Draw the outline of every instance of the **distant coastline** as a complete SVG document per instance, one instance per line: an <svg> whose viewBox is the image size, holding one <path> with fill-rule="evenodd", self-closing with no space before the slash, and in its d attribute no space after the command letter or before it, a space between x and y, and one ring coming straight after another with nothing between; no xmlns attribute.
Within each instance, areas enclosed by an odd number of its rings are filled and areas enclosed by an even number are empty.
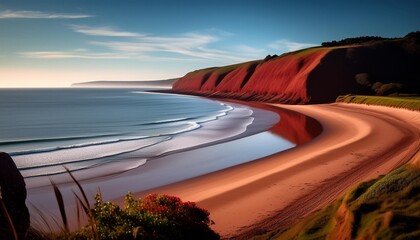
<svg viewBox="0 0 420 240"><path fill-rule="evenodd" d="M156 88L154 87L162 88L171 88L173 83L179 79L180 78L171 78L173 79L157 80L133 81L93 81L77 83L72 84L71 87L91 88L93 87L98 88L96 87L103 88L130 88L135 87L135 88L139 87L146 88Z"/></svg>

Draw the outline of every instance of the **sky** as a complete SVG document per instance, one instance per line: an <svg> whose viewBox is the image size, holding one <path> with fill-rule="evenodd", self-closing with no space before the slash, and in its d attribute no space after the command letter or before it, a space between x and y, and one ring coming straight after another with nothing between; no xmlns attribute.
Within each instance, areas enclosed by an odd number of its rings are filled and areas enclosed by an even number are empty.
<svg viewBox="0 0 420 240"><path fill-rule="evenodd" d="M196 1L174 0L169 1L155 0L65 0L0 0L0 87L65 87L77 82L104 80L153 80L180 77L191 71L202 68L226 65L263 58L269 54L278 54L318 45L325 41L339 40L350 37L365 36L401 37L411 32L420 30L420 1L387 1L363 1L257 0L228 0Z"/></svg>

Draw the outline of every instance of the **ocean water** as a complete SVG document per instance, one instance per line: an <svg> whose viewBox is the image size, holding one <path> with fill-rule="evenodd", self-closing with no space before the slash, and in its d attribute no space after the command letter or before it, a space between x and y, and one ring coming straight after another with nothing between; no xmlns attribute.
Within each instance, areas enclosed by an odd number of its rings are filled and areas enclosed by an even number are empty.
<svg viewBox="0 0 420 240"><path fill-rule="evenodd" d="M280 121L288 119L287 115L243 105L191 96L145 92L140 89L87 89L68 88L64 89L0 89L0 150L10 154L24 177L27 190L27 201L32 219L36 222L43 217L38 215L38 208L57 216L59 212L51 185L51 180L58 185L63 197L70 222L77 223L77 205L73 198L78 189L64 168L70 169L85 191L92 198L99 188L104 199L111 200L123 196L128 192L145 192L159 187L193 178L252 161L296 146L293 140L279 136L281 132L292 132L294 137L301 134L300 127L283 125L283 131L266 131ZM301 117L289 118L306 125L307 121L301 121Z"/></svg>
<svg viewBox="0 0 420 240"><path fill-rule="evenodd" d="M29 188L50 185L49 176L67 176L64 166L77 174L79 180L90 179L116 174L138 168L156 158L213 144L228 139L238 138L253 124L254 133L262 132L280 120L276 114L268 113L271 117L262 124L255 120L255 109L239 105L219 102L197 97L145 92L140 89L85 89L69 88L67 89L0 89L0 151L9 153L15 161L17 166L25 178ZM279 151L277 147L270 151ZM289 144L284 148L291 148Z"/></svg>
<svg viewBox="0 0 420 240"><path fill-rule="evenodd" d="M234 108L225 104L195 97L144 92L138 89L0 89L0 151L8 152L15 161L25 178L58 174L64 172L63 164L74 171L111 164L110 158L114 159L122 155L133 157L133 153L142 151L141 158L137 155L137 161L131 163L132 167L137 167L145 163L148 158L155 157L173 149L162 149L156 150L156 146L164 142L170 141L176 136L202 128L203 124L216 121L227 116L230 112L234 113ZM242 111L239 115L244 116L249 122L250 111ZM191 144L172 148L183 148L195 145ZM155 146L155 150L147 151L151 146Z"/></svg>

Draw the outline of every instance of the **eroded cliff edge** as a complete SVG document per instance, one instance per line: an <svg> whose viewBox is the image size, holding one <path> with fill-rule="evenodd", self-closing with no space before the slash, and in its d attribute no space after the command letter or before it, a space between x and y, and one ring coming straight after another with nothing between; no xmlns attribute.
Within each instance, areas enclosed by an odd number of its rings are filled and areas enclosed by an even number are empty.
<svg viewBox="0 0 420 240"><path fill-rule="evenodd" d="M377 41L357 45L333 47L321 47L311 48L272 57L268 56L263 60L259 60L227 66L210 68L198 70L188 73L173 84L173 91L179 93L258 101L295 104L320 103L334 102L338 95L353 94L378 95L401 94L418 94L420 89L420 50L419 31L400 39Z"/></svg>

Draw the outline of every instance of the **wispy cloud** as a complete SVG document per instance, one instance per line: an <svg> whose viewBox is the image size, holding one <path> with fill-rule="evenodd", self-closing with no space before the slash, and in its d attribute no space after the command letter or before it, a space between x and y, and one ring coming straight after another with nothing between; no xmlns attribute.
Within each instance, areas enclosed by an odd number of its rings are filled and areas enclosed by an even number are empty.
<svg viewBox="0 0 420 240"><path fill-rule="evenodd" d="M87 59L126 59L131 57L129 55L110 53L91 53L83 51L78 51L78 49L73 50L75 51L49 51L27 52L20 52L19 54L27 58L50 59L68 59L72 58Z"/></svg>
<svg viewBox="0 0 420 240"><path fill-rule="evenodd" d="M70 25L71 28L76 32L81 33L86 35L97 36L121 37L140 37L145 35L137 33L132 32L120 31L107 27L91 27L79 25Z"/></svg>
<svg viewBox="0 0 420 240"><path fill-rule="evenodd" d="M217 60L244 61L246 58L234 52L221 50L209 47L209 45L220 40L218 37L209 35L203 35L191 33L176 37L164 37L148 36L136 38L135 41L100 41L90 42L90 44L101 46L117 52L142 54L149 53L162 53L175 55L179 56L179 60L183 60L184 57L191 57L197 59Z"/></svg>
<svg viewBox="0 0 420 240"><path fill-rule="evenodd" d="M218 41L217 37L212 36L208 35L190 34L186 34L181 36L175 37L149 36L139 37L134 40L130 41L96 41L90 42L90 44L102 46L116 51L127 52L169 52L189 55L190 50L198 50L206 46L211 43Z"/></svg>
<svg viewBox="0 0 420 240"><path fill-rule="evenodd" d="M5 11L0 11L0 19L16 19L20 18L27 19L72 19L87 18L94 17L93 15L81 14L58 13L52 13L36 11L23 11L3 10Z"/></svg>
<svg viewBox="0 0 420 240"><path fill-rule="evenodd" d="M144 54L132 53L116 52L98 53L94 53L86 51L81 51L77 49L67 51L55 51L21 52L17 53L25 58L44 59L93 59L100 60L131 59L141 60L148 61L178 61L182 59L178 57L154 56ZM182 58L183 61L196 61L196 58Z"/></svg>
<svg viewBox="0 0 420 240"><path fill-rule="evenodd" d="M136 32L129 32L107 27L92 27L77 25L68 26L75 32L91 36L112 37L122 37L121 41L113 41L99 40L87 42L90 45L103 48L103 53L91 53L87 49L67 51L20 52L19 55L29 58L52 59L56 58L61 59L73 58L88 59L139 59L151 61L152 60L172 60L184 61L199 60L211 60L228 63L245 61L261 57L263 50L253 48L243 45L226 50L219 49L214 45L222 41L224 36L208 33L186 33L175 36L158 36L148 35Z"/></svg>
<svg viewBox="0 0 420 240"><path fill-rule="evenodd" d="M112 37L116 36L121 37L130 37L125 41L91 41L90 44L104 47L105 48L114 52L138 56L142 56L153 53L161 53L170 54L173 56L178 56L178 60L190 60L194 58L198 60L202 59L221 60L235 61L236 62L248 60L249 56L240 52L229 51L225 51L209 47L212 44L221 41L221 37L233 34L217 29L206 30L205 33L187 33L176 36L156 36L133 32L120 31L106 27L101 27L97 28L77 25L71 25L71 27L75 32L82 33L87 35L106 36ZM173 59L174 57L169 58Z"/></svg>
<svg viewBox="0 0 420 240"><path fill-rule="evenodd" d="M268 45L271 48L279 51L286 52L295 51L306 48L311 47L317 46L318 44L309 43L305 43L295 42L284 39L276 41Z"/></svg>

